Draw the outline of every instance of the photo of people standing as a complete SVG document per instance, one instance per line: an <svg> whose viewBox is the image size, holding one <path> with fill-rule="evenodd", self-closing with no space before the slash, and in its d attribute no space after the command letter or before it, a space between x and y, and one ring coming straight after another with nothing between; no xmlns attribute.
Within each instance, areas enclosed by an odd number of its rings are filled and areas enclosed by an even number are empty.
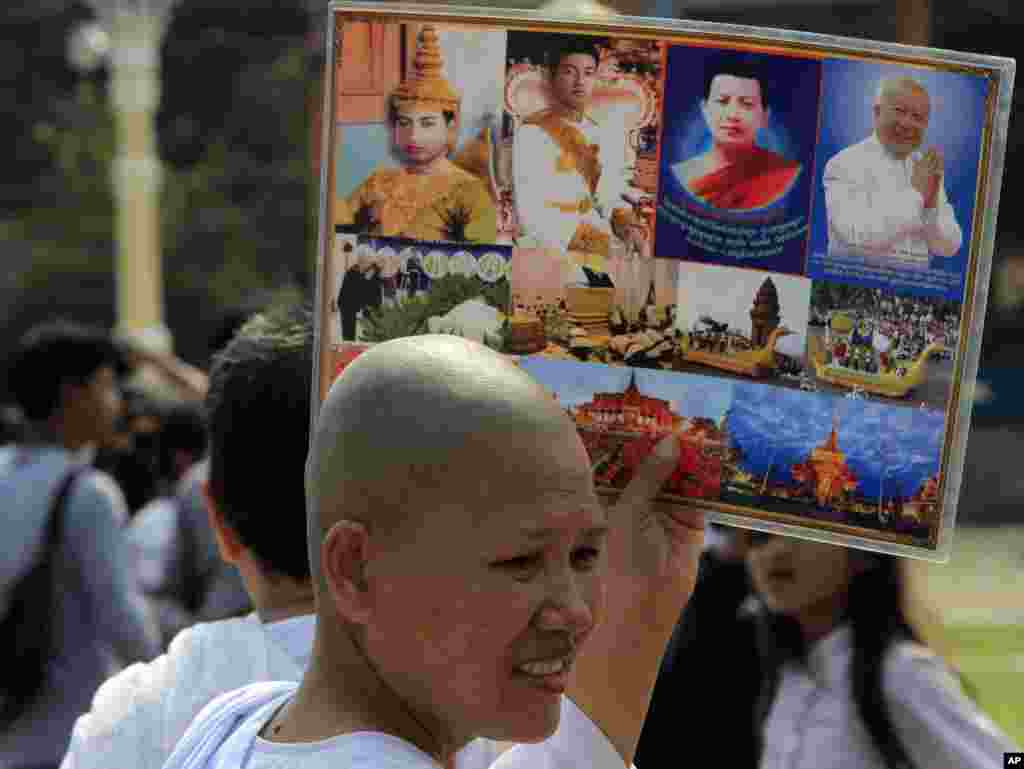
<svg viewBox="0 0 1024 769"><path fill-rule="evenodd" d="M342 341L354 341L357 337L357 322L363 312L381 307L383 299L383 282L381 276L384 266L373 250L363 246L357 247L349 240L342 245L339 264L341 268L338 273L341 277L335 305L339 318Z"/></svg>
<svg viewBox="0 0 1024 769"><path fill-rule="evenodd" d="M509 275L512 249L507 246L472 246L464 244L366 236L337 236L355 239L355 244L346 241L341 245L335 271L338 281L336 305L342 334L335 343L339 350L353 342L375 343L401 337L430 333L448 333L466 337L502 349L502 330L510 302Z"/></svg>

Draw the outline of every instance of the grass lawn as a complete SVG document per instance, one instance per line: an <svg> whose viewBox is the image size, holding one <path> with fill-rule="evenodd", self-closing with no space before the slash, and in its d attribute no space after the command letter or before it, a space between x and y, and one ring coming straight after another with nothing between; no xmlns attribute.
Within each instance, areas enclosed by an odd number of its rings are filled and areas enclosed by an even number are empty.
<svg viewBox="0 0 1024 769"><path fill-rule="evenodd" d="M955 653L954 661L960 671L974 689L974 694L981 708L1020 745L1024 745L1024 628L1017 626L947 626L944 631Z"/></svg>
<svg viewBox="0 0 1024 769"><path fill-rule="evenodd" d="M978 703L987 714L1020 745L1024 747L1024 526L994 528L959 527L955 530L952 556L947 564L920 564L917 571L927 601L940 615L944 624L943 634L956 666L974 688Z"/></svg>

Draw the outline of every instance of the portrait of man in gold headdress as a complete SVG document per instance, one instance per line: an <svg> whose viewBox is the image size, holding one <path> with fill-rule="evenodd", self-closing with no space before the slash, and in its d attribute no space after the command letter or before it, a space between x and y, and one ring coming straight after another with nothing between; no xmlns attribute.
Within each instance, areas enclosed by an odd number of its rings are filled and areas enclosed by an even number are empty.
<svg viewBox="0 0 1024 769"><path fill-rule="evenodd" d="M406 75L387 97L385 119L392 162L382 163L350 192L335 198L334 219L336 231L429 240L493 243L496 238L496 213L492 191L486 171L487 162L452 162L456 157L463 97L446 74L445 57L437 29L425 24L417 34L411 66L401 66ZM477 144L486 150L485 141Z"/></svg>

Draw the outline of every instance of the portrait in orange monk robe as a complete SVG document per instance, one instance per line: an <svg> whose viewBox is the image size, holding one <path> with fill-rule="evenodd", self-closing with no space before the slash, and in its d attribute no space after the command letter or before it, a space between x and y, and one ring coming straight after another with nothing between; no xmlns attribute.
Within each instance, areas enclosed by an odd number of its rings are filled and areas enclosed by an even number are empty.
<svg viewBox="0 0 1024 769"><path fill-rule="evenodd" d="M767 207L780 200L792 189L802 170L801 164L757 144L758 133L767 126L770 117L767 80L745 56L740 55L718 62L714 70L707 73L701 111L711 138L710 147L705 151L673 166L672 170L684 188L703 203L714 208L742 211Z"/></svg>

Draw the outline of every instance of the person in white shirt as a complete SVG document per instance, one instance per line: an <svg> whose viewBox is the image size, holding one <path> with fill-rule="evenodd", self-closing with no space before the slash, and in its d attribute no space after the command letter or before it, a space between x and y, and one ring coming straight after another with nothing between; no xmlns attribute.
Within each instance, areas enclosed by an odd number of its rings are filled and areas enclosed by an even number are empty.
<svg viewBox="0 0 1024 769"><path fill-rule="evenodd" d="M680 611L693 588L703 536L702 512L653 509L650 500L678 462L678 440L662 441L615 506L607 511L595 494L588 457L573 424L547 392L511 360L473 342L444 334L397 339L370 348L351 363L333 385L317 417L306 473L310 550L318 616L313 658L301 682L258 685L224 695L204 709L165 764L166 769L364 766L432 769L451 765L454 755L479 736L518 744L499 758L496 766L619 767L630 764L661 657Z"/></svg>
<svg viewBox="0 0 1024 769"><path fill-rule="evenodd" d="M839 152L826 163L823 176L828 223L828 255L859 257L871 262L896 266L927 268L931 256L953 257L962 246L962 231L944 188L944 160L942 150L935 146L921 151L930 118L931 104L926 89L910 77L883 79L873 105L874 131L870 137Z"/></svg>
<svg viewBox="0 0 1024 769"><path fill-rule="evenodd" d="M87 466L97 446L111 443L124 404L117 373L121 358L107 331L60 321L36 325L22 336L7 358L7 387L27 419L20 441L0 449L0 503L4 516L3 538L0 542L0 649L6 664L0 699L0 765L9 769L43 769L56 766L66 746L72 725L104 678L124 664L157 656L160 638L154 615L133 580L123 527L129 515L122 492L112 477Z"/></svg>
<svg viewBox="0 0 1024 769"><path fill-rule="evenodd" d="M592 112L593 93L598 82L599 55L593 39L566 36L559 49L552 52L550 83L552 106L526 117L515 138L515 182L517 211L524 231L523 243L585 254L594 268L607 273L606 261L615 242L649 258L650 245L642 222L629 202L629 154L624 113L613 110L599 117Z"/></svg>
<svg viewBox="0 0 1024 769"><path fill-rule="evenodd" d="M763 736L760 769L1000 769L1003 753L1018 750L963 692L959 681L936 653L924 642L918 629L921 615L908 593L904 563L896 557L754 532L746 532L748 569L763 606L757 615L765 684L759 710Z"/></svg>

